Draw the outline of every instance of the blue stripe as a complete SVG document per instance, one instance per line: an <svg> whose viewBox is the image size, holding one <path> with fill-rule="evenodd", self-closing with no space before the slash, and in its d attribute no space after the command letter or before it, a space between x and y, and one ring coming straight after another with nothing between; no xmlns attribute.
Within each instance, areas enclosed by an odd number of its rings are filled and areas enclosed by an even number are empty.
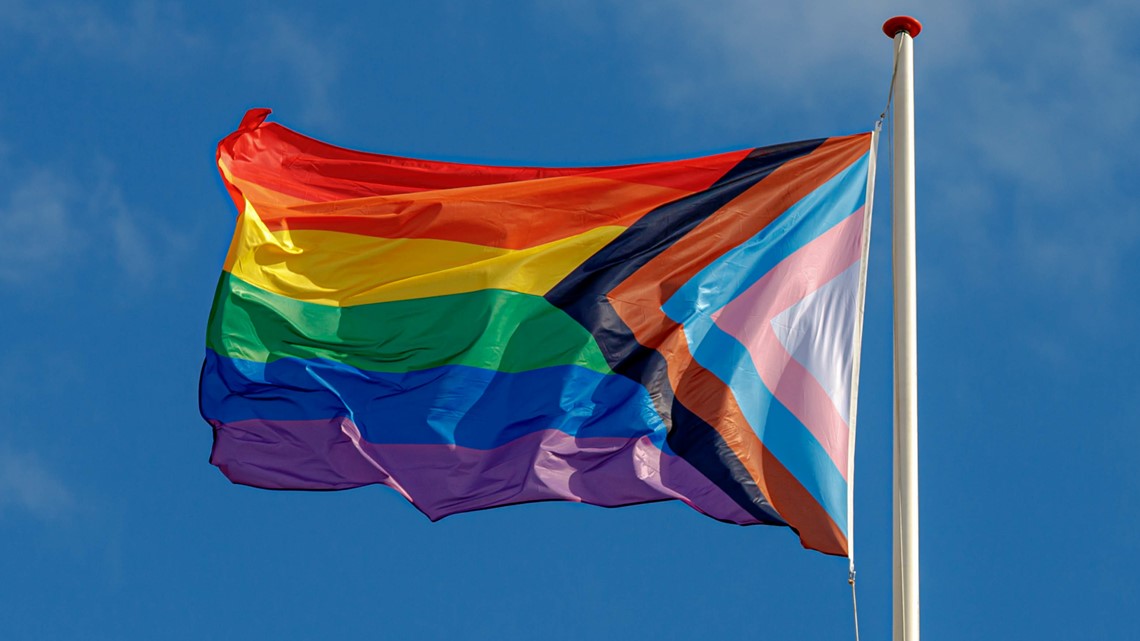
<svg viewBox="0 0 1140 641"><path fill-rule="evenodd" d="M807 428L776 398L763 382L746 348L734 338L712 323L708 316L701 316L684 327L694 359L729 386L744 416L764 445L824 508L846 536L847 532L847 484L828 454Z"/></svg>
<svg viewBox="0 0 1140 641"><path fill-rule="evenodd" d="M201 412L206 419L229 423L252 419L279 420L309 420L345 416L352 419L368 442L380 444L451 444L476 449L493 449L535 431L555 429L577 437L607 437L636 438L650 434L652 441L666 451L666 429L644 387L627 378L571 365L512 373L455 365L406 373L388 373L364 371L330 360L285 358L267 364L228 358L208 350L201 383Z"/></svg>
<svg viewBox="0 0 1140 641"><path fill-rule="evenodd" d="M704 268L675 292L661 308L670 318L679 323L687 323L693 315L714 313L736 298L783 260L858 210L865 202L869 152L858 160L795 204L756 235L732 249Z"/></svg>

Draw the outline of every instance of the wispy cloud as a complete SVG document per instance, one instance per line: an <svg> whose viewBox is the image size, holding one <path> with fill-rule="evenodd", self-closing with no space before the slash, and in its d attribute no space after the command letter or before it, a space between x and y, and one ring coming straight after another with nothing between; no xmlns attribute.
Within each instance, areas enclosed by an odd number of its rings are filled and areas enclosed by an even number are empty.
<svg viewBox="0 0 1140 641"><path fill-rule="evenodd" d="M139 221L139 217L125 201L120 187L114 180L114 167L108 162L103 162L89 201L89 209L100 214L97 218L108 222L109 245L120 274L136 286L149 284L153 279L158 260L156 250L163 250L162 243L156 243L153 235L146 232Z"/></svg>
<svg viewBox="0 0 1140 641"><path fill-rule="evenodd" d="M333 92L339 79L341 66L338 56L339 48L332 33L325 29L320 30L321 35L308 23L280 14L270 14L260 18L260 24L246 44L251 48L246 57L260 67L262 72L277 76L292 84L303 108L301 118L311 124L334 125L338 114L333 97Z"/></svg>
<svg viewBox="0 0 1140 641"><path fill-rule="evenodd" d="M203 71L216 69L219 64L251 65L246 77L269 81L266 86L253 86L251 90L272 103L300 105L300 119L312 125L335 126L338 114L334 93L342 72L338 37L348 26L335 22L322 24L302 16L280 12L235 12L231 24L209 31L188 21L176 5L140 0L122 5L50 1L0 0L0 52L6 47L14 52L13 64L37 64L44 61L73 64L80 59L85 62L124 65L166 75L171 69Z"/></svg>
<svg viewBox="0 0 1140 641"><path fill-rule="evenodd" d="M175 63L186 59L187 54L206 49L208 42L203 34L194 32L186 27L179 11L175 5L137 0L116 12L92 3L56 2L28 2L13 0L2 4L3 19L0 23L0 34L27 39L40 55L68 55L71 49L84 55L144 66Z"/></svg>
<svg viewBox="0 0 1140 641"><path fill-rule="evenodd" d="M198 244L200 229L191 224L176 227L168 221L155 217L149 212L128 206L123 200L118 185L112 184L100 190L111 198L100 203L109 222L108 231L111 251L121 280L132 286L126 290L136 294L147 292L156 284L167 284L178 281L179 271L191 257Z"/></svg>
<svg viewBox="0 0 1140 641"><path fill-rule="evenodd" d="M931 168L934 202L927 203L934 214L942 217L941 230L959 238L962 249L1006 284L1015 282L1064 295L1079 308L1109 305L1127 283L1121 281L1124 263L1140 244L1140 191L1130 170L1140 164L1140 152L1133 143L1140 135L1140 60L1130 35L1117 26L1135 21L1117 19L1139 11L1104 2L1089 5L1056 7L1032 34L1012 34L1012 40L970 42L985 62L968 61L939 71L934 80L942 85L926 97L928 118L938 120L944 134L926 142L927 166ZM977 22L1012 20L1021 8L1017 4L992 6ZM954 194L964 187L984 192L973 206ZM979 252L979 233L986 234L985 252ZM955 207L939 207L945 196ZM1094 314L1102 324L1110 318Z"/></svg>
<svg viewBox="0 0 1140 641"><path fill-rule="evenodd" d="M75 495L61 477L47 467L35 453L16 449L0 442L0 514L10 510L19 510L43 519L57 519L65 516L74 510L76 503Z"/></svg>
<svg viewBox="0 0 1140 641"><path fill-rule="evenodd" d="M658 98L680 111L708 114L729 113L742 119L761 111L825 112L834 109L833 99L853 94L886 99L887 81L880 70L889 59L889 42L877 31L893 2L878 0L857 4L839 3L755 2L751 0L728 0L711 4L680 0L633 0L613 6L567 0L543 5L559 19L593 34L611 31L613 36L631 40L640 52L640 62L659 90ZM956 4L953 8L931 10L944 34L964 31L966 18ZM955 49L944 48L947 55L957 59L965 54Z"/></svg>
<svg viewBox="0 0 1140 641"><path fill-rule="evenodd" d="M116 177L114 165L106 160L96 161L93 169L79 173L62 170L59 165L35 165L5 161L0 159L0 283L10 288L30 288L56 278L66 270L81 277L89 267L111 261L116 267L114 278L131 286L120 290L136 293L146 292L158 274L170 272L190 254L196 241L196 229L185 226L176 232L169 223L151 216L135 203L128 202Z"/></svg>
<svg viewBox="0 0 1140 641"><path fill-rule="evenodd" d="M143 205L126 199L114 165L105 158L96 163L96 171L88 186L85 218L93 221L83 230L102 245L101 255L91 255L92 260L111 259L116 267L116 276L120 282L130 286L120 290L135 295L149 292L152 286L169 283L171 279L177 280L177 275L195 249L200 229L190 222L176 226L173 221L155 215Z"/></svg>
<svg viewBox="0 0 1140 641"><path fill-rule="evenodd" d="M4 170L11 179L0 182L0 281L12 284L36 280L45 272L51 272L59 268L65 259L77 251L82 244L82 236L76 232L73 214L77 191L74 181L61 173L45 167L34 167L24 171L17 182L15 171Z"/></svg>

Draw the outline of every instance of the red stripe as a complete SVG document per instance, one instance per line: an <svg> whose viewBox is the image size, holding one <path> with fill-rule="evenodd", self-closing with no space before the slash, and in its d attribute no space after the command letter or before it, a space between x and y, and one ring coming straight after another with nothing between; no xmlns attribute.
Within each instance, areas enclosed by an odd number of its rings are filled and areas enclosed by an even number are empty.
<svg viewBox="0 0 1140 641"><path fill-rule="evenodd" d="M351 150L318 141L274 123L261 122L268 112L252 110L239 129L219 143L219 156L235 177L254 182L284 194L312 202L319 202L517 182L564 176L592 175L596 177L670 188L691 192L707 188L747 154L748 150L725 153L696 159L606 167L505 167L423 160Z"/></svg>

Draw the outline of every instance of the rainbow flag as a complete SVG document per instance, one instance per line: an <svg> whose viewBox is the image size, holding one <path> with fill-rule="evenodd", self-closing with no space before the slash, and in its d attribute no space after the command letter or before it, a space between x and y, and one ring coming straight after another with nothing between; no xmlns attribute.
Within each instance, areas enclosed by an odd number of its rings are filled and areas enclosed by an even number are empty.
<svg viewBox="0 0 1140 641"><path fill-rule="evenodd" d="M400 493L433 520L459 512L534 501L566 500L610 507L676 499L713 518L732 523L791 525L806 547L841 556L849 552L855 401L874 158L872 133L784 144L677 161L594 168L499 167L418 160L347 150L314 140L266 120L269 110L253 110L218 147L218 169L240 212L209 320L200 395L201 414L215 430L211 461L233 482L264 488L337 489L382 483Z"/></svg>

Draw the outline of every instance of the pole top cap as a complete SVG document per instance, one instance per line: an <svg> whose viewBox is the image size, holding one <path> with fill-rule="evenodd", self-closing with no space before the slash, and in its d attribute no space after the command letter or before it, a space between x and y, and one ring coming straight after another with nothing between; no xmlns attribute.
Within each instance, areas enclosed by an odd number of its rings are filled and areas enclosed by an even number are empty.
<svg viewBox="0 0 1140 641"><path fill-rule="evenodd" d="M889 19L883 24L883 32L889 37L893 39L898 33L905 32L913 38L917 37L922 29L921 23L916 19L910 16L897 16Z"/></svg>

